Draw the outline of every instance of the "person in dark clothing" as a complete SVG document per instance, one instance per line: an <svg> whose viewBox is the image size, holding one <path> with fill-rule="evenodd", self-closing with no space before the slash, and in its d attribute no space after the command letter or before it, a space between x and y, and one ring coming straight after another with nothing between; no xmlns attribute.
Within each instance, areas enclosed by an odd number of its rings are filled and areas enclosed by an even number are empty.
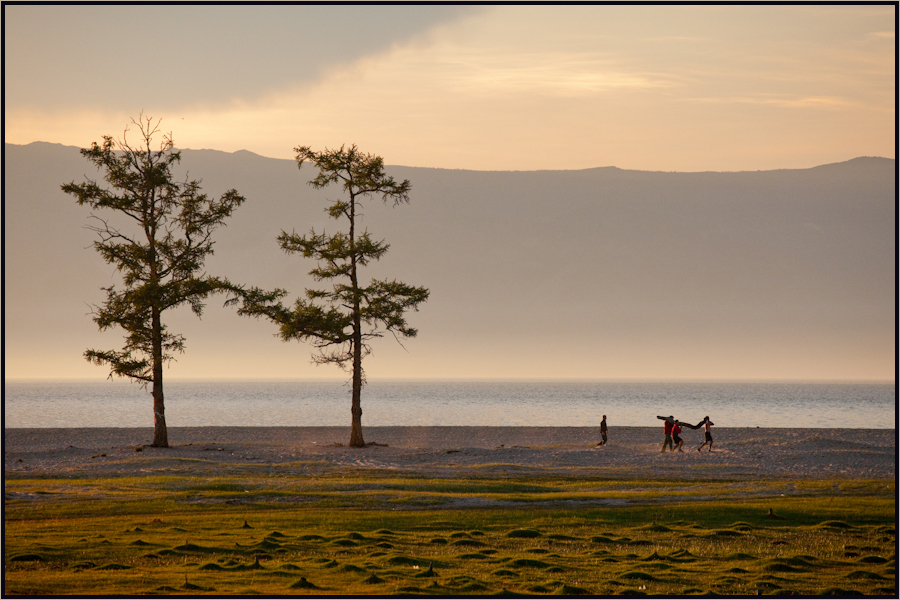
<svg viewBox="0 0 900 600"><path fill-rule="evenodd" d="M608 429L606 419L606 415L603 415L602 420L600 426L600 433L603 440L597 444L598 447L607 444Z"/></svg>

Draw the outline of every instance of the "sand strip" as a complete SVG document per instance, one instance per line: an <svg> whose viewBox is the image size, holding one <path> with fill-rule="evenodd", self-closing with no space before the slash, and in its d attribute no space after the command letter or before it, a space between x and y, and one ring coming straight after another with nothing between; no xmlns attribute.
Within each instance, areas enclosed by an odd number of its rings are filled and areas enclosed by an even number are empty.
<svg viewBox="0 0 900 600"><path fill-rule="evenodd" d="M228 467L293 469L289 465L316 464L309 474L337 469L380 469L451 477L474 472L487 475L528 472L657 478L688 478L752 480L766 478L828 479L833 478L896 478L896 430L864 429L713 428L714 451L698 453L696 449L703 441L703 431L684 431L684 453L660 452L663 439L662 428L629 427L611 428L608 446L596 448L599 434L596 428L560 427L399 427L364 427L365 441L388 445L357 449L347 447L349 427L169 427L169 449L149 448L153 431L149 428L4 429L4 464L7 477L46 475L77 476L115 476L198 471L209 473Z"/></svg>

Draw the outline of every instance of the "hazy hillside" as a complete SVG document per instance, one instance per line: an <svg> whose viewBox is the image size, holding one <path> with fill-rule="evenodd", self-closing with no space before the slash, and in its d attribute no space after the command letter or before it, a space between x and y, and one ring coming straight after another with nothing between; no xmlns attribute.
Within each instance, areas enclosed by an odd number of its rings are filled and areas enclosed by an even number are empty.
<svg viewBox="0 0 900 600"><path fill-rule="evenodd" d="M373 201L365 210L365 224L376 238L386 238L392 249L372 273L431 288L432 299L410 320L421 336L406 344L409 354L388 337L377 344L368 366L370 377L577 377L890 378L894 370L895 210L895 160L862 158L812 169L730 173L661 173L602 168L577 171L491 172L389 167L391 174L412 182L411 204L394 209ZM86 347L119 347L119 333L99 334L86 313L103 296L99 288L117 281L114 271L90 247L94 235L83 228L90 212L58 189L62 183L99 176L75 148L36 142L26 146L6 145L4 188L5 336L7 377L34 376L25 363L41 361L44 376L105 375L79 357ZM219 236L208 270L243 283L303 292L313 262L281 253L274 239L281 229L335 228L321 209L338 191L319 192L305 185L314 169L249 153L184 150L182 166L212 195L234 187L248 198ZM223 365L235 377L336 376L335 370L308 366L309 347L276 341L270 324L242 319L213 299L202 322L182 313L169 320L171 330L185 332L188 352L168 371L172 377L206 377Z"/></svg>

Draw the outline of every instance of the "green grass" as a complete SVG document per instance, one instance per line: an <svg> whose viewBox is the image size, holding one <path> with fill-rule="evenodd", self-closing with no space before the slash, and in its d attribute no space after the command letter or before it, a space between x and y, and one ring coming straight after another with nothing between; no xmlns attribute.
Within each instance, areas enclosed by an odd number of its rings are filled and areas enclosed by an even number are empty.
<svg viewBox="0 0 900 600"><path fill-rule="evenodd" d="M628 595L839 593L892 594L895 576L894 482L888 481L789 482L795 493L783 496L786 482L651 481L522 476L503 478L430 478L409 474L345 471L322 477L265 477L255 474L212 476L172 475L135 478L6 478L5 483L5 595L269 594L384 595L394 594L463 595L467 594Z"/></svg>

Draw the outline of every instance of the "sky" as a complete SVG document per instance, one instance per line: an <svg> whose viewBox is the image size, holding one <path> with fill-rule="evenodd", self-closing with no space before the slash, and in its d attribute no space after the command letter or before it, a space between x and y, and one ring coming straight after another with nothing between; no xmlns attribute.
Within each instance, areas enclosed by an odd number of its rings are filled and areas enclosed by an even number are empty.
<svg viewBox="0 0 900 600"><path fill-rule="evenodd" d="M603 166L660 171L730 171L811 167L866 155L895 158L895 6L98 6L5 6L5 142L20 144L42 141L85 147L105 134L118 134L139 113L162 119L180 148L251 151L272 158L291 158L295 146L334 147L353 142L384 157L387 164L481 170L579 169Z"/></svg>
<svg viewBox="0 0 900 600"><path fill-rule="evenodd" d="M264 263L283 265L271 282L299 293L303 283L280 275L309 269L273 246L279 227L307 229L310 219L295 222L294 147L320 149L355 143L395 167L473 170L458 181L504 180L502 171L574 170L613 166L626 170L684 172L803 169L865 157L896 158L896 6L772 5L738 6L462 6L4 5L4 142L23 145L38 141L83 148L107 134L117 137L140 114L161 120L179 149L251 152L285 162L288 170L266 182L246 168L239 186L224 165L255 159L232 154L203 159L211 171L196 173L215 195L234 185L249 198L260 239L237 236L245 222L229 224L212 266L227 271L228 239L267 249ZM465 234L481 231L482 252L465 264L451 257L434 269L421 258L442 249L417 250L456 233L392 230L401 278L434 291L416 326L432 335L411 353L386 342L371 359L374 374L422 373L427 377L540 377L790 379L891 379L896 362L894 301L896 240L891 231L897 215L880 187L870 198L874 213L806 216L760 223L788 247L804 249L790 276L756 232L741 224L704 222L700 208L716 209L719 197L665 189L644 200L670 210L676 197L699 215L697 229L680 214L629 220L630 206L621 207L621 222L640 229L642 238L623 227L606 237L585 235L584 268L557 269L548 258L573 244L568 227L612 227L608 212L583 223L565 212L566 201L591 203L594 193L566 180L581 195L504 187L442 188L446 174L417 172L409 221L440 229L450 221L438 211L453 203L493 219L493 208L523 202L549 211L530 221L510 217L458 226ZM56 156L51 178L34 163L37 175L5 171L4 185L24 192L5 196L4 251L7 376L98 377L99 369L80 358L88 335L100 336L84 309L116 274L90 247L93 235L81 227L89 213L59 191L59 185L89 172L74 148L21 149ZM542 315L549 300L520 302L539 287L530 272L558 277L581 303L549 325L569 327L588 350L599 346L572 314L603 314L606 355L572 351L571 336L524 341L508 331ZM308 367L308 346L285 348L250 322L239 333L272 350L254 352L267 376L343 377ZM778 280L796 295L760 306L740 293L755 280L719 273L735 238L763 259L737 265L764 281ZM218 339L203 341L210 322L233 328L234 314L210 311L202 323L185 320L191 346L175 372L221 377L219 364L198 368ZM53 331L33 343L35 360L28 362L11 342L14 327L24 345L34 320L15 325L17 306L53 317L72 343L64 348ZM478 343L453 333L485 289L492 290ZM715 324L733 316L729 329L748 353L724 351ZM47 244L29 233L52 213L63 234ZM692 281L713 282L731 302L701 297ZM821 229L832 255L827 265L809 233ZM601 294L633 320L615 318L597 308ZM655 257L631 264L619 260L632 245ZM659 239L675 225L680 227L678 254ZM426 369L452 356L463 366L453 372ZM493 261L518 278L507 285L488 268ZM810 300L812 275L819 272L823 300ZM78 287L58 290L52 274L66 274ZM642 281L645 287L616 288L616 275ZM55 370L45 363L51 348L68 366ZM583 272L592 272L597 294L578 284ZM540 235L551 230L555 237L541 249ZM277 161L262 161L259 167L278 171ZM666 258L689 257L666 270ZM99 344L121 339L107 331ZM539 370L550 354L556 367ZM832 201L844 208L852 193ZM784 359L804 353L806 363ZM615 362L630 352L634 363ZM870 286L853 285L864 274ZM492 350L502 340L508 353ZM605 372L590 371L605 360Z"/></svg>

